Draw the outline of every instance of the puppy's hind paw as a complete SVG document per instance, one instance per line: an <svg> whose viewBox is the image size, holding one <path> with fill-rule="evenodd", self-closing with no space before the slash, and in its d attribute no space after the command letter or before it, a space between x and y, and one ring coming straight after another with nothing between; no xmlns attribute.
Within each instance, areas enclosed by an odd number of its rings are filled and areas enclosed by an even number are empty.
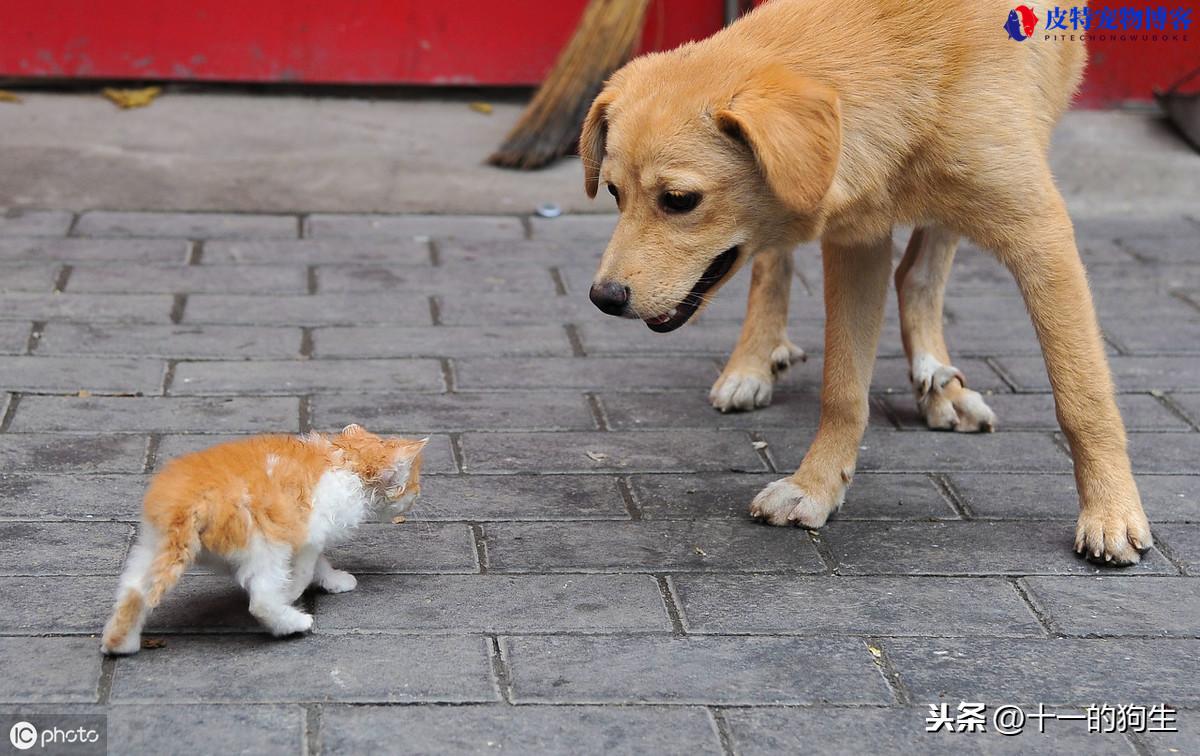
<svg viewBox="0 0 1200 756"><path fill-rule="evenodd" d="M913 378L912 382L919 410L929 428L941 430L952 430L958 432L992 432L996 426L996 416L979 393L966 387L965 376L955 366L943 365L926 355L914 361Z"/></svg>
<svg viewBox="0 0 1200 756"><path fill-rule="evenodd" d="M786 478L769 483L755 498L751 505L750 513L752 517L777 526L794 525L816 530L825 524L829 516L841 506L842 500L841 494L832 500L824 500L807 492L790 478Z"/></svg>

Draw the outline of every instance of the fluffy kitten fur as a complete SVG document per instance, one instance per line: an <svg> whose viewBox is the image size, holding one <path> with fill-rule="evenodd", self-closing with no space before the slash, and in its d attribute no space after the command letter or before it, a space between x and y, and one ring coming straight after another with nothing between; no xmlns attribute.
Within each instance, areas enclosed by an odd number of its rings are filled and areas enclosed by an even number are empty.
<svg viewBox="0 0 1200 756"><path fill-rule="evenodd" d="M230 568L238 583L249 592L251 613L276 636L307 631L314 618L291 605L311 583L333 594L353 590L357 580L349 573L334 569L322 554L326 546L344 540L357 525L387 507L393 514L409 510L420 494L421 451L428 441L382 438L352 424L336 435L262 436L223 444L173 460L152 480L145 497L142 525L121 579L114 611L104 630L101 649L107 654L132 654L140 649L140 633L147 616L193 561L211 555Z"/></svg>

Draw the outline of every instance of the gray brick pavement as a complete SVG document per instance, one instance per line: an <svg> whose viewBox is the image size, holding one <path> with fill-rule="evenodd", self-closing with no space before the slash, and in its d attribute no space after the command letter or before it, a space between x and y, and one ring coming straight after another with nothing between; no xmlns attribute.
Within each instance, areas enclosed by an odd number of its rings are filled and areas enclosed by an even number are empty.
<svg viewBox="0 0 1200 756"><path fill-rule="evenodd" d="M812 248L800 250L789 335L812 355L780 381L774 407L753 414L717 415L704 398L739 330L746 276L734 281L695 326L666 337L598 314L583 294L613 217L303 216L49 211L0 218L0 593L10 598L0 622L0 704L106 711L111 743L127 754L183 749L334 754L384 750L561 752L565 750L680 753L1062 751L1169 753L1197 748L1196 644L1200 638L1200 400L1193 222L1081 224L1078 230L1112 356L1139 484L1159 544L1138 568L1100 569L1070 554L1076 494L1036 344L1012 280L982 253L961 254L947 300L947 337L972 386L988 393L1000 430L986 437L926 432L915 418L891 298L873 388L871 425L845 506L819 534L751 524L745 510L756 490L794 468L816 427L821 367L821 266ZM134 529L148 471L179 454L248 433L335 429L352 420L389 433L430 434L423 499L405 524L371 523L330 558L362 578L355 593L304 597L317 619L312 636L283 642L266 638L227 577L190 572L147 627L166 647L102 664L95 645ZM1183 706L1178 735L1088 736L1078 721L1016 739L925 736L928 704L963 700L1021 704L1166 703Z"/></svg>

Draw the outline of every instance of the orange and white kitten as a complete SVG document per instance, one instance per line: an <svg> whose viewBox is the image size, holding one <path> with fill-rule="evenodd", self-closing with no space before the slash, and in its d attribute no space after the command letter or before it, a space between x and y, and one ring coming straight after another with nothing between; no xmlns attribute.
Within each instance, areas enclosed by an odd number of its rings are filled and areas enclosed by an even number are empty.
<svg viewBox="0 0 1200 756"><path fill-rule="evenodd" d="M346 539L356 526L387 508L393 514L409 510L420 494L421 452L428 440L380 438L357 425L348 425L339 435L263 436L226 443L173 460L152 480L145 497L141 529L122 576L115 607L102 636L103 653L130 654L139 651L141 630L148 614L196 559L215 557L226 564L249 595L251 613L277 637L309 630L313 617L292 605L311 583L333 594L353 590L357 580L349 573L334 569L322 554L326 546Z"/></svg>

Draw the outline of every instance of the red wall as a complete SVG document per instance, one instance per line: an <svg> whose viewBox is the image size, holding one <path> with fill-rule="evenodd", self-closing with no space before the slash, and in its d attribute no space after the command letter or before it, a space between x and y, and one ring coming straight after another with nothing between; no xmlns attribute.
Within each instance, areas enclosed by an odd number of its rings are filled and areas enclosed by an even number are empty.
<svg viewBox="0 0 1200 756"><path fill-rule="evenodd" d="M576 25L587 0L174 0L10 0L0 22L0 76L30 77L382 84L533 85L542 78ZM1200 64L1200 10L1194 12L1195 26L1186 43L1106 42L1093 45L1092 66L1079 103L1091 107L1149 98L1152 86L1164 86ZM687 40L704 37L721 26L722 0L652 0L642 49L667 49ZM1169 0L1170 7L1196 5L1196 0Z"/></svg>

